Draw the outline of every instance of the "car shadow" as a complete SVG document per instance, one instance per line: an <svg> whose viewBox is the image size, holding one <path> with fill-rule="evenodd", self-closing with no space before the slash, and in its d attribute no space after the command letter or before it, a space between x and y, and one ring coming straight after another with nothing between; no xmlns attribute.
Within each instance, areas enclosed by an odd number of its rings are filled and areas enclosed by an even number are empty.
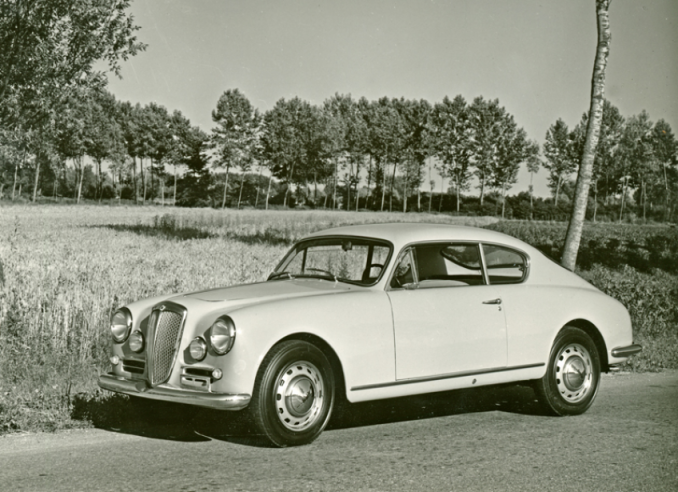
<svg viewBox="0 0 678 492"><path fill-rule="evenodd" d="M134 399L119 395L114 395L98 401L83 402L74 405L74 418L86 418L96 427L114 432L167 440L190 442L218 440L254 447L270 447L267 441L256 433L245 412L229 412L207 409L200 409L192 406ZM474 413L495 411L540 416L546 415L536 399L533 389L526 385L507 384L366 402L353 404L343 402L332 417L325 432L337 430Z"/></svg>

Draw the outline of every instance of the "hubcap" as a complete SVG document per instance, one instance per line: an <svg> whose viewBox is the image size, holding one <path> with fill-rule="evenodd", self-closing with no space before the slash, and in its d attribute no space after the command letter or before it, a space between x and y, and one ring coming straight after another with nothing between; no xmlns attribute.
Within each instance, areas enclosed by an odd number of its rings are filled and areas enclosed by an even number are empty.
<svg viewBox="0 0 678 492"><path fill-rule="evenodd" d="M300 361L289 365L279 373L275 397L277 414L280 421L286 428L296 431L305 430L316 422L319 417L324 398L324 389L322 377L315 365L306 361Z"/></svg>
<svg viewBox="0 0 678 492"><path fill-rule="evenodd" d="M581 345L576 343L565 345L558 355L554 369L557 388L562 398L569 403L576 403L585 398L592 386L593 380L593 366L590 355L586 348Z"/></svg>

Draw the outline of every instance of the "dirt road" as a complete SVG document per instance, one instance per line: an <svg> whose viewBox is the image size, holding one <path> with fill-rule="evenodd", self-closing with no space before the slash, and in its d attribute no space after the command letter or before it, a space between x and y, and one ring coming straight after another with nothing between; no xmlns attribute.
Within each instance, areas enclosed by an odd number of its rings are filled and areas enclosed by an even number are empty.
<svg viewBox="0 0 678 492"><path fill-rule="evenodd" d="M310 446L288 449L265 449L255 438L244 433L233 415L202 411L188 421L175 416L158 423L130 422L117 428L64 432L55 434L13 435L0 438L0 489L4 491L200 491L205 490L280 491L300 490L357 491L644 491L678 491L678 370L655 374L623 374L604 376L596 402L588 412L580 417L556 418L541 415L530 388L513 386L475 389L356 405Z"/></svg>

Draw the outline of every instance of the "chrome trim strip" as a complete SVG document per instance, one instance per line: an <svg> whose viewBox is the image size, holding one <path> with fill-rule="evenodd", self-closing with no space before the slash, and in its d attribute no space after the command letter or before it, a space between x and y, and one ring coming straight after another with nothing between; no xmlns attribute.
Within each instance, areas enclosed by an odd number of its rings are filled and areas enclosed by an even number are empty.
<svg viewBox="0 0 678 492"><path fill-rule="evenodd" d="M532 364L519 366L495 368L477 371L469 371L432 376L402 380L392 382L372 384L360 386L352 387L350 391L356 391L388 387L409 384L421 383L449 379L494 373L532 368L545 366L545 363Z"/></svg>
<svg viewBox="0 0 678 492"><path fill-rule="evenodd" d="M632 344L632 345L621 347L614 348L611 352L611 355L616 358L629 357L638 353L642 351L642 346L638 344Z"/></svg>
<svg viewBox="0 0 678 492"><path fill-rule="evenodd" d="M152 399L168 401L224 410L240 410L246 408L250 402L252 396L248 394L209 393L202 391L197 391L157 386L158 387L149 387L145 381L133 381L118 377L112 374L103 374L99 376L98 384L100 388L115 392Z"/></svg>

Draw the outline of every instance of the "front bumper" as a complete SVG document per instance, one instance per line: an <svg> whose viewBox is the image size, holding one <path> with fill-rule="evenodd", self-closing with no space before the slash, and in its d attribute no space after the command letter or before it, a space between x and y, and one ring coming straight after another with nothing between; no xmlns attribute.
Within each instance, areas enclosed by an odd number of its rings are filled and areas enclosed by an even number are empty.
<svg viewBox="0 0 678 492"><path fill-rule="evenodd" d="M132 380L121 378L113 374L103 374L99 376L98 384L100 388L115 392L152 399L167 401L223 410L240 410L247 407L251 399L251 395L242 394L209 393L161 386L151 387L144 380Z"/></svg>

